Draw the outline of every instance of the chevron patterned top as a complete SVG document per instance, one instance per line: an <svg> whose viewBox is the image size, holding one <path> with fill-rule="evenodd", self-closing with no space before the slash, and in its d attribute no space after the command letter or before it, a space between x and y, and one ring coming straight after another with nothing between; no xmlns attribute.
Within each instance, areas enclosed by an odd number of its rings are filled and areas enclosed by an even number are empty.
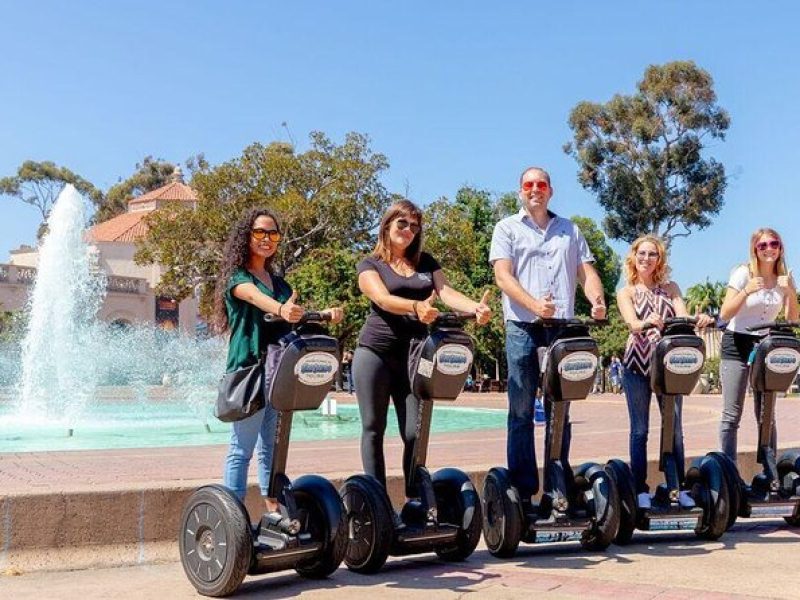
<svg viewBox="0 0 800 600"><path fill-rule="evenodd" d="M650 361L653 348L662 335L658 329L653 328L642 332L633 332L629 334L625 352L622 362L626 368L645 376L650 377ZM652 290L637 286L634 293L633 303L637 319L644 320L652 314L656 314L664 319L676 316L674 307L668 292L659 285Z"/></svg>

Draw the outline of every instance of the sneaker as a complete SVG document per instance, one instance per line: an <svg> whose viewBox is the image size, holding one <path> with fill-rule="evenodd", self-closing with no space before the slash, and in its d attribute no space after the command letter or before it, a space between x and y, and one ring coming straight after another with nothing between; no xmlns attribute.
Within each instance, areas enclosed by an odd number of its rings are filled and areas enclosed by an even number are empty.
<svg viewBox="0 0 800 600"><path fill-rule="evenodd" d="M637 495L637 505L639 509L644 510L650 510L652 507L651 497L649 492L644 492Z"/></svg>
<svg viewBox="0 0 800 600"><path fill-rule="evenodd" d="M287 516L286 518L278 511L265 513L262 518L262 523L269 529L281 533L285 533L291 535L296 535L300 530L300 522L296 519L291 519Z"/></svg>
<svg viewBox="0 0 800 600"><path fill-rule="evenodd" d="M689 509L693 508L697 505L694 500L691 496L688 491L684 490L680 492L678 500L680 506L685 509Z"/></svg>
<svg viewBox="0 0 800 600"><path fill-rule="evenodd" d="M393 510L392 513L392 524L394 529L396 530L405 529L406 525L398 513Z"/></svg>

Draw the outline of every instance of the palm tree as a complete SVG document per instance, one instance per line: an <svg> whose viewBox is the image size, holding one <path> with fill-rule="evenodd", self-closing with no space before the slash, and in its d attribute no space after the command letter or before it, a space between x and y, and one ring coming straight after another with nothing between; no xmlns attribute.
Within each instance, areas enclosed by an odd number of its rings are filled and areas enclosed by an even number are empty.
<svg viewBox="0 0 800 600"><path fill-rule="evenodd" d="M705 282L696 284L688 288L686 292L686 305L689 312L694 314L705 313L717 317L722 305L726 291L726 285L722 282L710 282L708 277Z"/></svg>

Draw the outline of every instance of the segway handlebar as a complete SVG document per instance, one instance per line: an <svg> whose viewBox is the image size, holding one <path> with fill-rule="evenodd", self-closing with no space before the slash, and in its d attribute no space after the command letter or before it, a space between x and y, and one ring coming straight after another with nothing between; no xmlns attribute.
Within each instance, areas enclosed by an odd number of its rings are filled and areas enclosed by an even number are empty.
<svg viewBox="0 0 800 600"><path fill-rule="evenodd" d="M694 317L671 317L663 320L664 326L665 327L677 325L682 325L695 326L698 320ZM647 322L643 324L641 331L650 330L648 329L656 328L655 324Z"/></svg>
<svg viewBox="0 0 800 600"><path fill-rule="evenodd" d="M786 330L798 327L800 327L800 321L796 321L776 320L762 323L747 327L747 331L756 332L765 329L771 329Z"/></svg>
<svg viewBox="0 0 800 600"><path fill-rule="evenodd" d="M574 325L580 325L594 327L602 327L608 325L609 321L606 319L597 319L580 317L560 318L551 317L551 318L538 317L531 322L546 327L558 327Z"/></svg>
<svg viewBox="0 0 800 600"><path fill-rule="evenodd" d="M440 311L435 320L427 325L434 328L443 327L460 327L466 322L476 318L476 314L471 312L457 311ZM408 315L407 318L412 321L421 322L417 315Z"/></svg>
<svg viewBox="0 0 800 600"><path fill-rule="evenodd" d="M291 324L294 325L301 325L310 323L315 324L322 324L331 320L331 314L323 311L306 311L298 322ZM277 315L270 313L266 313L263 318L265 323L271 323L286 322L285 319Z"/></svg>

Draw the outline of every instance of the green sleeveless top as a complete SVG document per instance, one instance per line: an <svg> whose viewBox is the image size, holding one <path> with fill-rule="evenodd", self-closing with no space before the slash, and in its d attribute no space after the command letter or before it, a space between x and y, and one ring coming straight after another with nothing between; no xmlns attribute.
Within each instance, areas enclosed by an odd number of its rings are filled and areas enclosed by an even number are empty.
<svg viewBox="0 0 800 600"><path fill-rule="evenodd" d="M228 350L226 371L231 372L255 364L262 353L266 352L268 345L277 343L279 339L290 331L291 326L283 321L275 323L264 323L263 318L265 313L256 306L233 296L233 289L239 284L252 283L263 293L282 303L289 299L293 291L284 279L276 275L271 275L274 291L270 290L259 279L243 268L239 268L233 274L227 283L225 295L225 305L228 318L230 335Z"/></svg>

